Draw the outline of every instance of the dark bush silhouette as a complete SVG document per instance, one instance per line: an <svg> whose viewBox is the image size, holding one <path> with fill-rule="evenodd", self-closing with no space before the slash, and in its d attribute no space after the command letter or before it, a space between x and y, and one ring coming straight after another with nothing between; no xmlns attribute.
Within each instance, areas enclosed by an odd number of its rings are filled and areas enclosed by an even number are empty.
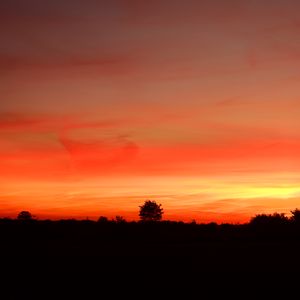
<svg viewBox="0 0 300 300"><path fill-rule="evenodd" d="M139 216L142 221L159 221L162 219L163 211L161 204L157 204L155 201L147 200L140 208Z"/></svg>
<svg viewBox="0 0 300 300"><path fill-rule="evenodd" d="M98 220L99 223L107 223L108 222L108 218L104 216L100 216Z"/></svg>
<svg viewBox="0 0 300 300"><path fill-rule="evenodd" d="M295 210L291 211L292 214L291 218L290 218L293 223L300 224L300 211L297 207Z"/></svg>
<svg viewBox="0 0 300 300"><path fill-rule="evenodd" d="M19 220L26 221L30 220L33 220L33 218L32 214L28 211L22 211L18 214L17 219Z"/></svg>
<svg viewBox="0 0 300 300"><path fill-rule="evenodd" d="M117 215L114 220L116 223L126 223L126 222L125 218L119 215Z"/></svg>
<svg viewBox="0 0 300 300"><path fill-rule="evenodd" d="M275 213L271 214L257 214L255 217L251 218L250 223L251 225L264 226L274 226L286 224L288 223L288 218L282 213Z"/></svg>

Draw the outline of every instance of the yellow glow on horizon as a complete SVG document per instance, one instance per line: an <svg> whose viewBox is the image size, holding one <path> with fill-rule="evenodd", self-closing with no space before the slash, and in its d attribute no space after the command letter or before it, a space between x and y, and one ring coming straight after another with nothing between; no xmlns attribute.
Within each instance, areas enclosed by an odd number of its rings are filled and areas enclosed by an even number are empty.
<svg viewBox="0 0 300 300"><path fill-rule="evenodd" d="M257 206L263 211L271 212L272 208L285 212L300 206L300 192L299 177L295 174L251 174L253 175L218 177L154 177L100 178L82 181L56 182L22 182L18 184L14 182L1 187L2 191L0 202L3 207L14 214L19 210L26 209L31 210L36 215L43 215L57 217L64 217L73 216L79 218L89 216L95 218L100 215L112 215L121 214L129 219L138 219L138 207L145 199L152 199L162 203L166 211L166 218L189 220L192 216L200 220L206 216L207 220L213 221L217 217L225 217L229 220L245 220L259 212ZM210 217L206 213L212 213Z"/></svg>

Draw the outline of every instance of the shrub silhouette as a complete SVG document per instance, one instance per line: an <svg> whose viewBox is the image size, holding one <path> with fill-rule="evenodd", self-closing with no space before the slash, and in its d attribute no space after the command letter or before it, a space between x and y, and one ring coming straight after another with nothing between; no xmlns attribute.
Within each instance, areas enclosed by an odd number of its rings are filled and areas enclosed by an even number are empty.
<svg viewBox="0 0 300 300"><path fill-rule="evenodd" d="M251 217L250 223L251 225L264 226L276 226L286 224L288 223L288 218L286 217L284 213L274 213L272 214L259 214L252 218Z"/></svg>
<svg viewBox="0 0 300 300"><path fill-rule="evenodd" d="M140 208L139 216L142 221L160 221L164 212L161 206L161 204L157 204L155 201L147 200L145 202Z"/></svg>
<svg viewBox="0 0 300 300"><path fill-rule="evenodd" d="M100 216L98 220L99 223L107 223L108 222L108 218L104 216Z"/></svg>
<svg viewBox="0 0 300 300"><path fill-rule="evenodd" d="M295 210L291 211L292 214L291 218L290 218L293 223L300 224L300 211L297 207Z"/></svg>
<svg viewBox="0 0 300 300"><path fill-rule="evenodd" d="M17 219L19 220L26 221L30 220L33 220L33 218L32 214L28 211L22 211L18 214Z"/></svg>
<svg viewBox="0 0 300 300"><path fill-rule="evenodd" d="M126 219L123 217L119 215L116 216L114 221L117 223L126 223Z"/></svg>

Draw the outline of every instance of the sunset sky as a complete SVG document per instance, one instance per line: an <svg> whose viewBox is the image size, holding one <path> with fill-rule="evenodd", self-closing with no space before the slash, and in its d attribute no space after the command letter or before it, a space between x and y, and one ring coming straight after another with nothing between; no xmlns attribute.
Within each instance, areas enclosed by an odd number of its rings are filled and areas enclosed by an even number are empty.
<svg viewBox="0 0 300 300"><path fill-rule="evenodd" d="M139 207L148 198L162 204L165 211L164 219L205 222L244 222L257 213L289 212L300 205L300 4L297 0L212 0L208 1L186 0L111 0L103 1L71 0L1 0L0 8L0 217L15 217L20 210L28 210L39 218L85 218L96 219L101 215L111 218L120 214L128 220L137 220Z"/></svg>

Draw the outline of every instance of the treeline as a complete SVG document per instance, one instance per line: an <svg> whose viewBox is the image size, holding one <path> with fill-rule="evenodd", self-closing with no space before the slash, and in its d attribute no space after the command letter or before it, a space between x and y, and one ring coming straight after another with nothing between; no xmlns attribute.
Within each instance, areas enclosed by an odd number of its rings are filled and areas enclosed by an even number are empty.
<svg viewBox="0 0 300 300"><path fill-rule="evenodd" d="M35 218L28 212L21 212L16 220L7 218L0 219L0 238L7 240L74 240L117 241L170 242L175 242L226 241L252 241L259 240L265 241L274 240L295 240L300 241L300 210L296 209L291 212L290 218L280 213L268 214L259 214L252 218L248 223L242 224L218 224L213 222L206 224L198 224L194 221L188 223L173 221L156 221L152 220L148 221L143 220L127 222L121 215L111 220L103 216L99 217L98 221L88 220L77 220L73 219L53 221L54 220L39 220Z"/></svg>
<svg viewBox="0 0 300 300"><path fill-rule="evenodd" d="M290 218L283 213L263 214L258 214L251 218L249 222L241 225L262 226L277 226L290 224L299 225L300 223L300 211L297 207L296 209L291 211ZM157 205L154 201L146 201L144 205L140 207L140 214L139 212L140 219L139 223L158 223L171 224L190 224L195 225L197 224L195 220L193 220L189 223L185 223L181 221L161 221L163 212L161 205ZM85 221L89 223L94 223L96 222L101 224L114 223L121 224L128 223L124 217L120 215L116 215L114 219L109 219L104 216L100 216L97 221L89 220L88 217ZM33 221L37 221L38 219L28 211L22 211L17 215L16 219L6 218L0 218L1 222L8 222L12 220L20 221L24 222ZM56 221L46 220L46 222L83 222L75 219L62 219L64 220ZM214 222L212 222L207 225L218 225ZM236 226L240 225L226 224L220 224L223 225L231 225ZM137 223L136 221L132 221L129 223ZM201 223L197 225L206 225ZM152 207L147 204L153 205Z"/></svg>

